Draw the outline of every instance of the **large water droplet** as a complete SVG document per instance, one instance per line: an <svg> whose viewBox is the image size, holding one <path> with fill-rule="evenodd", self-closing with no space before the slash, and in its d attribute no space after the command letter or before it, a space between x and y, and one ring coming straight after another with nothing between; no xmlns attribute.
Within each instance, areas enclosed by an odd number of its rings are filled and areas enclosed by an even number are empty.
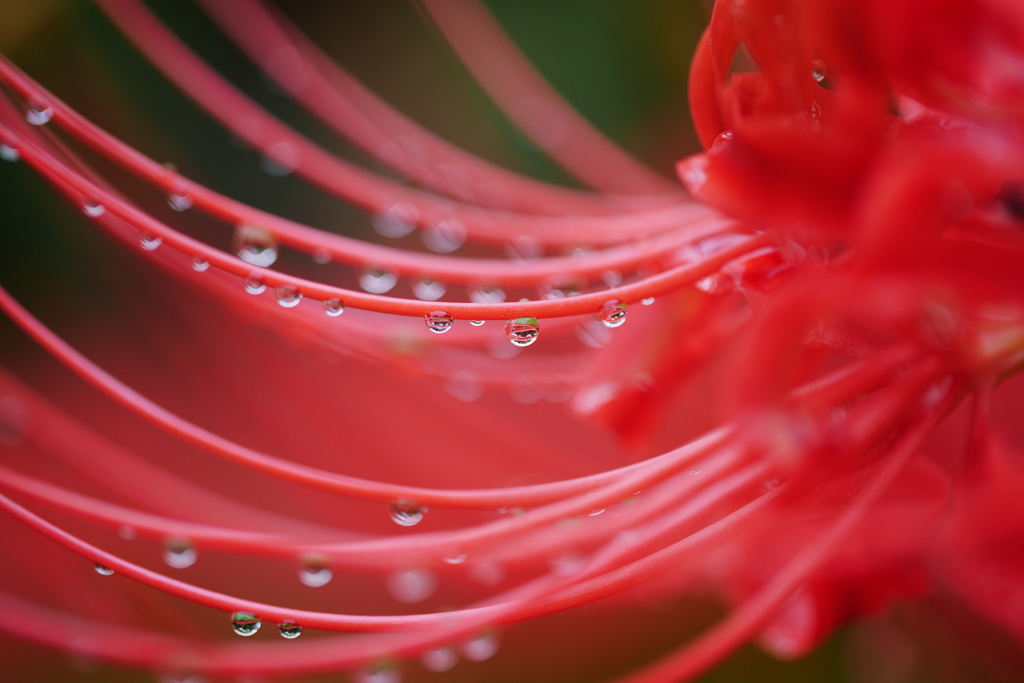
<svg viewBox="0 0 1024 683"><path fill-rule="evenodd" d="M83 205L83 211L86 216L94 218L101 216L106 212L106 208L100 203L94 200L86 200Z"/></svg>
<svg viewBox="0 0 1024 683"><path fill-rule="evenodd" d="M25 116L27 122L33 125L39 126L48 123L52 118L54 113L52 108L42 103L31 103L27 109Z"/></svg>
<svg viewBox="0 0 1024 683"><path fill-rule="evenodd" d="M390 508L390 515L392 520L397 524L401 526L408 527L418 524L423 518L427 512L427 508L418 504L414 501L408 500L400 500L393 503Z"/></svg>
<svg viewBox="0 0 1024 683"><path fill-rule="evenodd" d="M250 276L245 281L245 291L250 294L255 295L260 295L266 290L266 286L258 276Z"/></svg>
<svg viewBox="0 0 1024 683"><path fill-rule="evenodd" d="M475 303L484 304L490 304L501 303L505 301L505 293L501 288L490 286L478 286L470 290L469 295L471 301Z"/></svg>
<svg viewBox="0 0 1024 683"><path fill-rule="evenodd" d="M397 276L392 272L384 269L374 268L370 268L363 272L359 279L360 286L366 291L373 294L384 294L391 290L397 282Z"/></svg>
<svg viewBox="0 0 1024 683"><path fill-rule="evenodd" d="M282 637L289 639L295 639L301 635L303 628L294 622L288 621L279 624L279 631Z"/></svg>
<svg viewBox="0 0 1024 683"><path fill-rule="evenodd" d="M445 254L453 252L462 246L466 239L466 230L458 221L448 220L426 229L421 232L421 240L428 249L437 253Z"/></svg>
<svg viewBox="0 0 1024 683"><path fill-rule="evenodd" d="M182 539L172 539L165 542L163 557L166 564L171 567L177 569L183 569L191 566L196 562L197 554L191 543Z"/></svg>
<svg viewBox="0 0 1024 683"><path fill-rule="evenodd" d="M0 144L0 159L13 163L19 160L21 155L18 149L6 144Z"/></svg>
<svg viewBox="0 0 1024 683"><path fill-rule="evenodd" d="M438 581L435 574L425 569L412 569L394 573L388 579L388 590L397 601L409 604L421 602L433 594L437 586Z"/></svg>
<svg viewBox="0 0 1024 683"><path fill-rule="evenodd" d="M525 347L533 344L537 339L539 335L539 323L537 319L532 317L522 317L508 321L505 326L505 333L509 341L516 347Z"/></svg>
<svg viewBox="0 0 1024 683"><path fill-rule="evenodd" d="M600 320L605 327L611 328L615 328L619 327L625 323L627 315L627 309L626 305L618 301L609 301L604 304L599 313Z"/></svg>
<svg viewBox="0 0 1024 683"><path fill-rule="evenodd" d="M234 233L232 243L235 252L239 258L246 262L259 267L269 267L275 263L278 257L278 248L272 234L264 228L250 225L238 225Z"/></svg>
<svg viewBox="0 0 1024 683"><path fill-rule="evenodd" d="M426 301L435 301L441 298L446 292L446 288L444 284L436 280L428 279L424 279L413 283L412 288L413 293L416 298Z"/></svg>
<svg viewBox="0 0 1024 683"><path fill-rule="evenodd" d="M498 639L494 633L488 632L476 636L465 642L461 648L463 657L470 661L483 661L492 657L498 651Z"/></svg>
<svg viewBox="0 0 1024 683"><path fill-rule="evenodd" d="M149 251L154 251L162 245L162 237L154 235L142 234L140 237L140 244L143 249Z"/></svg>
<svg viewBox="0 0 1024 683"><path fill-rule="evenodd" d="M234 632L239 635L244 636L250 636L255 634L261 627L261 621L252 613L239 611L232 614L231 621Z"/></svg>
<svg viewBox="0 0 1024 683"><path fill-rule="evenodd" d="M453 668L458 663L458 655L453 648L444 646L429 650L423 653L421 657L421 662L424 668L433 672L444 672Z"/></svg>
<svg viewBox="0 0 1024 683"><path fill-rule="evenodd" d="M303 297L302 293L293 285L284 285L276 289L277 301L279 305L285 308L293 308L299 304Z"/></svg>
<svg viewBox="0 0 1024 683"><path fill-rule="evenodd" d="M109 576L115 574L114 570L107 567L98 563L94 563L94 569L96 573L105 576Z"/></svg>
<svg viewBox="0 0 1024 683"><path fill-rule="evenodd" d="M323 304L325 312L328 316L335 317L339 316L345 311L345 307L339 298L331 298L324 301Z"/></svg>
<svg viewBox="0 0 1024 683"><path fill-rule="evenodd" d="M449 314L443 311L432 311L425 316L425 320L427 327L431 332L439 334L449 331L453 325L453 317Z"/></svg>
<svg viewBox="0 0 1024 683"><path fill-rule="evenodd" d="M331 581L333 577L333 573L329 565L329 560L326 556L316 555L311 555L303 558L301 567L299 571L299 579L306 586L315 588L324 586Z"/></svg>

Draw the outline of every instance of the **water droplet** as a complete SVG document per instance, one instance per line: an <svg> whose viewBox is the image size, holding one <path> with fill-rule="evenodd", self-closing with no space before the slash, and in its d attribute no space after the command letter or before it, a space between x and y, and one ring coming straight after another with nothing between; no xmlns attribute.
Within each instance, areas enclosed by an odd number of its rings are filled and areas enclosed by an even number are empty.
<svg viewBox="0 0 1024 683"><path fill-rule="evenodd" d="M261 295L266 289L266 285L256 276L250 276L245 281L245 291L250 294L255 295Z"/></svg>
<svg viewBox="0 0 1024 683"><path fill-rule="evenodd" d="M284 285L276 289L277 301L279 305L285 308L293 308L299 304L303 297L302 293L293 285Z"/></svg>
<svg viewBox="0 0 1024 683"><path fill-rule="evenodd" d="M490 304L501 303L505 301L505 293L501 288L489 286L478 286L471 289L469 293L469 297L472 302L480 304Z"/></svg>
<svg viewBox="0 0 1024 683"><path fill-rule="evenodd" d="M428 301L435 301L441 298L446 292L446 288L444 284L438 281L430 279L424 279L413 283L412 290L415 297L421 300Z"/></svg>
<svg viewBox="0 0 1024 683"><path fill-rule="evenodd" d="M316 249L311 256L311 257L315 264L324 265L330 262L332 258L330 252L326 249L321 247Z"/></svg>
<svg viewBox="0 0 1024 683"><path fill-rule="evenodd" d="M255 634L261 627L261 621L252 613L239 611L232 614L231 621L234 632L239 635L244 636L250 636Z"/></svg>
<svg viewBox="0 0 1024 683"><path fill-rule="evenodd" d="M210 265L208 261L199 256L195 256L192 260L192 267L194 271L199 272L204 272L208 270Z"/></svg>
<svg viewBox="0 0 1024 683"><path fill-rule="evenodd" d="M466 230L458 221L448 220L426 229L421 232L421 239L424 245L430 250L437 253L446 254L455 251L463 245L466 239Z"/></svg>
<svg viewBox="0 0 1024 683"><path fill-rule="evenodd" d="M295 639L301 635L303 627L291 621L287 621L279 624L278 628L281 636L287 639Z"/></svg>
<svg viewBox="0 0 1024 683"><path fill-rule="evenodd" d="M418 217L418 212L414 206L406 204L397 204L374 216L372 223L374 228L380 235L393 239L397 239L408 235L415 227Z"/></svg>
<svg viewBox="0 0 1024 683"><path fill-rule="evenodd" d="M354 677L356 683L401 683L401 677L397 667L389 662L385 663L372 665L356 672Z"/></svg>
<svg viewBox="0 0 1024 683"><path fill-rule="evenodd" d="M470 639L463 644L461 649L463 657L470 661L484 661L495 655L498 649L498 641L497 637L494 633L488 632L489 633L480 634Z"/></svg>
<svg viewBox="0 0 1024 683"><path fill-rule="evenodd" d="M505 326L505 333L509 341L516 347L525 347L533 344L537 339L539 335L539 323L537 319L532 317L522 317L508 321Z"/></svg>
<svg viewBox="0 0 1024 683"><path fill-rule="evenodd" d="M454 649L446 646L442 646L424 652L421 657L421 662L424 668L430 671L439 673L447 671L453 668L458 662L458 655Z"/></svg>
<svg viewBox="0 0 1024 683"><path fill-rule="evenodd" d="M52 108L40 103L31 103L26 111L25 117L27 122L33 125L39 126L48 123L52 118L54 113Z"/></svg>
<svg viewBox="0 0 1024 683"><path fill-rule="evenodd" d="M105 576L109 576L115 574L114 570L107 567L98 563L94 563L94 569L96 573Z"/></svg>
<svg viewBox="0 0 1024 683"><path fill-rule="evenodd" d="M149 251L154 251L162 245L162 238L163 237L145 234L140 235L140 244L143 249Z"/></svg>
<svg viewBox="0 0 1024 683"><path fill-rule="evenodd" d="M169 566L176 569L183 569L191 566L196 562L197 554L195 550L187 540L181 539L172 539L165 542L163 557L165 563Z"/></svg>
<svg viewBox="0 0 1024 683"><path fill-rule="evenodd" d="M515 263L524 264L534 263L540 260L543 255L544 250L543 245L539 240L531 236L525 235L520 235L513 238L511 242L505 245L505 252L509 260Z"/></svg>
<svg viewBox="0 0 1024 683"><path fill-rule="evenodd" d="M260 167L266 173L273 176L282 177L290 174L298 168L301 158L299 151L292 143L285 141L279 141L270 146L260 160Z"/></svg>
<svg viewBox="0 0 1024 683"><path fill-rule="evenodd" d="M305 586L316 588L324 586L332 580L333 576L333 572L329 565L329 558L322 555L310 555L303 558L299 572L299 579Z"/></svg>
<svg viewBox="0 0 1024 683"><path fill-rule="evenodd" d="M449 331L453 325L453 317L449 314L443 311L432 311L425 316L425 320L427 327L431 332L439 334Z"/></svg>
<svg viewBox="0 0 1024 683"><path fill-rule="evenodd" d="M485 321L483 320L472 320L474 321L470 321L470 325L477 327L484 325Z"/></svg>
<svg viewBox="0 0 1024 683"><path fill-rule="evenodd" d="M374 268L370 268L363 272L359 279L360 286L366 291L373 294L384 294L391 290L397 282L397 276L392 272L384 269Z"/></svg>
<svg viewBox="0 0 1024 683"><path fill-rule="evenodd" d="M611 328L615 328L619 327L625 323L627 315L627 310L626 305L618 301L609 301L604 304L601 309L599 315L602 324L606 327Z"/></svg>
<svg viewBox="0 0 1024 683"><path fill-rule="evenodd" d="M821 83L827 75L827 68L824 62L820 59L814 59L812 63L811 74L815 81Z"/></svg>
<svg viewBox="0 0 1024 683"><path fill-rule="evenodd" d="M652 305L655 301L655 297L649 297L641 300L641 304L645 306L648 306Z"/></svg>
<svg viewBox="0 0 1024 683"><path fill-rule="evenodd" d="M102 204L94 200L87 200L83 205L83 211L86 216L95 218L103 215L106 210Z"/></svg>
<svg viewBox="0 0 1024 683"><path fill-rule="evenodd" d="M239 225L234 232L232 243L234 251L238 257L249 264L261 267L270 267L275 263L278 257L278 248L272 234L266 229L250 225Z"/></svg>
<svg viewBox="0 0 1024 683"><path fill-rule="evenodd" d="M600 276L605 285L611 288L616 287L622 283L622 275L618 271L612 270L607 270Z"/></svg>
<svg viewBox="0 0 1024 683"><path fill-rule="evenodd" d="M442 560L445 564L454 565L464 564L468 557L467 553L455 551L444 556Z"/></svg>
<svg viewBox="0 0 1024 683"><path fill-rule="evenodd" d="M436 575L425 569L412 569L393 573L388 579L388 590L397 601L409 604L421 602L431 596L436 589L438 582Z"/></svg>
<svg viewBox="0 0 1024 683"><path fill-rule="evenodd" d="M427 511L427 508L419 505L415 502L410 500L399 500L392 504L390 510L391 519L400 526L409 527L418 524L423 518Z"/></svg>
<svg viewBox="0 0 1024 683"><path fill-rule="evenodd" d="M324 301L323 304L325 312L328 316L335 317L339 316L345 311L345 307L339 298L331 298Z"/></svg>
<svg viewBox="0 0 1024 683"><path fill-rule="evenodd" d="M19 160L21 155L18 149L6 144L0 144L0 159L13 163Z"/></svg>
<svg viewBox="0 0 1024 683"><path fill-rule="evenodd" d="M181 212L185 211L192 207L193 201L190 195L180 192L173 192L167 196L167 202L171 209Z"/></svg>

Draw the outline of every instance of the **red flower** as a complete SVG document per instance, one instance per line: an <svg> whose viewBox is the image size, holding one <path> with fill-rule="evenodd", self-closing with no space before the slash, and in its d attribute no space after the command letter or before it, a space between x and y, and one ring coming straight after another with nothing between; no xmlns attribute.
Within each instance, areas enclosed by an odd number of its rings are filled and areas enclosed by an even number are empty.
<svg viewBox="0 0 1024 683"><path fill-rule="evenodd" d="M259 154L270 176L296 175L301 207L258 195L260 209L232 198L215 153L204 170L162 165L83 116L8 60L0 60L0 151L18 184L35 172L85 215L51 215L55 233L73 246L56 266L20 246L39 278L4 269L0 304L9 319L0 384L0 506L8 561L0 575L0 628L29 642L170 677L293 677L341 670L378 683L445 670L468 679L672 681L693 679L751 639L781 659L806 655L842 625L913 600L946 610L950 627L983 629L997 664L971 677L1020 673L1024 571L1019 367L1024 359L1024 190L1024 18L1013 1L719 1L692 63L689 100L703 151L678 163L684 192L615 146L569 107L525 61L482 5L426 0L423 13L513 123L588 191L532 180L464 152L397 112L303 36L282 13L250 0L203 1L209 15L284 93L361 151L339 155L274 116L218 73L136 0L99 0L100 7L141 53L210 117ZM687 637L669 600L711 589L729 608L715 620L692 618ZM150 150L143 123L113 117L107 126ZM33 679L46 671L38 659L10 652L10 672ZM310 209L325 198L338 198L373 218L374 236L349 208ZM28 228L5 229L16 251ZM352 228L332 233L339 214Z"/></svg>

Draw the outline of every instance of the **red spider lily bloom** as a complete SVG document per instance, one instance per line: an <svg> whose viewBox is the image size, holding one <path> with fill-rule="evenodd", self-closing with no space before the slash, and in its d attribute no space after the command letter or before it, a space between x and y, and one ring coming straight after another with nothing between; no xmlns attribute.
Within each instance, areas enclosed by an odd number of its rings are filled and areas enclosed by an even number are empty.
<svg viewBox="0 0 1024 683"><path fill-rule="evenodd" d="M647 168L589 124L532 67L481 3L422 0L419 13L520 133L572 180L545 183L471 154L430 131L371 90L277 9L254 0L199 0L203 12L165 8L161 18L139 0L97 0L106 42L115 30L157 71L186 97L189 135L167 139L106 81L114 112L94 111L0 57L0 154L17 212L34 203L62 246L41 243L20 220L5 221L0 306L5 313L0 380L0 522L7 559L0 575L0 629L25 644L2 649L5 669L20 679L73 675L37 652L69 652L83 673L171 680L306 680L345 671L357 681L435 680L682 681L701 676L752 640L781 660L806 656L843 625L919 603L916 633L971 659L965 680L1014 680L1024 668L1024 423L1019 418L1024 331L1024 11L1012 0L722 0L715 5L689 71L690 108L703 153L677 149L679 183ZM885 621L847 665L848 680L910 680L919 646ZM223 57L194 35L219 28L286 99L265 106L213 66ZM254 150L281 192L241 188L266 182L224 160ZM193 140L209 153L195 169L154 160Z"/></svg>

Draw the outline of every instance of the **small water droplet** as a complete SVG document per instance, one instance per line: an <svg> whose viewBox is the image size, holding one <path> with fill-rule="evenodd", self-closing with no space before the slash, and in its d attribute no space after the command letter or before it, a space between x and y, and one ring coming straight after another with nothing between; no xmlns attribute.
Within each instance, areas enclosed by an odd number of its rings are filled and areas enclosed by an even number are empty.
<svg viewBox="0 0 1024 683"><path fill-rule="evenodd" d="M244 636L252 636L261 628L261 621L252 613L239 611L232 614L231 621L234 632L239 635Z"/></svg>
<svg viewBox="0 0 1024 683"><path fill-rule="evenodd" d="M455 551L444 556L442 560L445 564L454 565L459 565L465 563L469 555L463 552Z"/></svg>
<svg viewBox="0 0 1024 683"><path fill-rule="evenodd" d="M458 221L446 220L421 232L421 240L428 249L436 253L445 254L455 251L463 245L466 239L466 230Z"/></svg>
<svg viewBox="0 0 1024 683"><path fill-rule="evenodd" d="M649 297L641 300L641 304L645 306L648 306L652 305L655 301L655 297Z"/></svg>
<svg viewBox="0 0 1024 683"><path fill-rule="evenodd" d="M421 657L421 662L424 668L430 671L438 673L447 671L453 668L458 662L458 655L454 648L443 646L424 652Z"/></svg>
<svg viewBox="0 0 1024 683"><path fill-rule="evenodd" d="M250 294L255 295L261 295L266 289L266 285L256 276L250 276L245 281L245 291Z"/></svg>
<svg viewBox="0 0 1024 683"><path fill-rule="evenodd" d="M428 279L424 279L413 283L412 290L415 297L421 300L428 301L435 301L441 298L446 292L446 288L444 284L436 280Z"/></svg>
<svg viewBox="0 0 1024 683"><path fill-rule="evenodd" d="M192 197L190 195L180 192L175 192L168 195L167 202L171 209L181 212L185 211L191 208L193 203Z"/></svg>
<svg viewBox="0 0 1024 683"><path fill-rule="evenodd" d="M276 289L277 303L284 308L293 308L299 304L303 297L302 293L293 285L284 285Z"/></svg>
<svg viewBox="0 0 1024 683"><path fill-rule="evenodd" d="M469 297L472 302L480 304L492 304L504 302L506 297L505 293L501 288L489 286L478 286L473 288L469 292Z"/></svg>
<svg viewBox="0 0 1024 683"><path fill-rule="evenodd" d="M183 569L191 566L196 562L197 554L191 543L182 539L172 539L165 542L163 557L165 563L169 566L176 569Z"/></svg>
<svg viewBox="0 0 1024 683"><path fill-rule="evenodd" d="M470 661L484 661L495 655L498 649L498 641L497 637L494 633L488 632L489 633L480 634L470 639L463 644L461 648L462 654L464 658Z"/></svg>
<svg viewBox="0 0 1024 683"><path fill-rule="evenodd" d="M52 108L42 103L31 103L27 109L25 116L27 122L36 126L40 126L49 122L52 118L54 113Z"/></svg>
<svg viewBox="0 0 1024 683"><path fill-rule="evenodd" d="M400 526L409 527L416 525L421 521L427 512L427 508L419 505L415 502L410 500L400 500L393 503L390 508L390 515L392 520Z"/></svg>
<svg viewBox="0 0 1024 683"><path fill-rule="evenodd" d="M204 272L208 270L210 265L208 261L199 256L195 256L192 260L192 267L194 271L199 272Z"/></svg>
<svg viewBox="0 0 1024 683"><path fill-rule="evenodd" d="M328 557L317 554L304 557L301 562L301 566L299 570L299 579L305 586L316 588L324 586L332 580L333 576L333 572L330 567L330 562Z"/></svg>
<svg viewBox="0 0 1024 683"><path fill-rule="evenodd" d="M388 662L369 666L355 673L354 677L356 683L401 683L401 677L397 668L392 662Z"/></svg>
<svg viewBox="0 0 1024 683"><path fill-rule="evenodd" d="M418 217L418 211L414 206L407 204L397 204L374 216L372 223L374 228L380 235L393 239L397 239L408 235L415 227Z"/></svg>
<svg viewBox="0 0 1024 683"><path fill-rule="evenodd" d="M331 254L326 248L318 248L310 255L315 264L324 265L331 262Z"/></svg>
<svg viewBox="0 0 1024 683"><path fill-rule="evenodd" d="M410 604L421 602L431 596L436 589L438 582L436 575L425 569L412 569L393 573L388 579L388 589L392 596L399 602Z"/></svg>
<svg viewBox="0 0 1024 683"><path fill-rule="evenodd" d="M303 627L291 621L287 621L279 624L278 628L281 636L287 639L295 639L301 635Z"/></svg>
<svg viewBox="0 0 1024 683"><path fill-rule="evenodd" d="M470 321L470 325L477 327L484 325L485 321L483 320L472 320L474 321Z"/></svg>
<svg viewBox="0 0 1024 683"><path fill-rule="evenodd" d="M107 567L98 563L94 563L94 569L96 573L105 576L109 576L115 574L114 570Z"/></svg>
<svg viewBox="0 0 1024 683"><path fill-rule="evenodd" d="M812 63L811 74L815 81L821 83L827 75L827 68L824 62L820 59L814 59Z"/></svg>
<svg viewBox="0 0 1024 683"><path fill-rule="evenodd" d="M625 304L618 301L609 301L604 304L601 309L599 315L602 324L606 327L611 328L615 328L619 327L625 323L627 315L627 308Z"/></svg>
<svg viewBox="0 0 1024 683"><path fill-rule="evenodd" d="M508 321L505 326L505 334L509 341L516 347L524 347L532 345L537 339L539 335L539 323L537 319L532 317L522 317Z"/></svg>
<svg viewBox="0 0 1024 683"><path fill-rule="evenodd" d="M323 304L325 312L328 316L335 317L339 316L345 311L345 307L339 298L331 298L324 301Z"/></svg>
<svg viewBox="0 0 1024 683"><path fill-rule="evenodd" d="M83 205L83 211L86 216L95 218L101 216L106 212L106 208L100 203L94 200L87 200Z"/></svg>
<svg viewBox="0 0 1024 683"><path fill-rule="evenodd" d="M453 325L453 317L449 314L443 311L432 311L425 316L425 320L427 327L431 332L439 334L445 333L451 329Z"/></svg>
<svg viewBox="0 0 1024 683"><path fill-rule="evenodd" d="M21 155L18 149L6 144L0 144L0 159L13 163L19 160Z"/></svg>
<svg viewBox="0 0 1024 683"><path fill-rule="evenodd" d="M270 267L275 263L278 257L278 247L272 234L267 230L261 227L243 224L236 227L232 241L233 249L238 257L249 264L261 267Z"/></svg>
<svg viewBox="0 0 1024 683"><path fill-rule="evenodd" d="M370 268L363 272L359 279L360 286L366 291L373 294L384 294L391 290L397 283L397 276L392 272L384 269L376 268Z"/></svg>
<svg viewBox="0 0 1024 683"><path fill-rule="evenodd" d="M140 244L143 249L149 251L154 251L162 245L162 237L153 235L143 234L140 237Z"/></svg>

